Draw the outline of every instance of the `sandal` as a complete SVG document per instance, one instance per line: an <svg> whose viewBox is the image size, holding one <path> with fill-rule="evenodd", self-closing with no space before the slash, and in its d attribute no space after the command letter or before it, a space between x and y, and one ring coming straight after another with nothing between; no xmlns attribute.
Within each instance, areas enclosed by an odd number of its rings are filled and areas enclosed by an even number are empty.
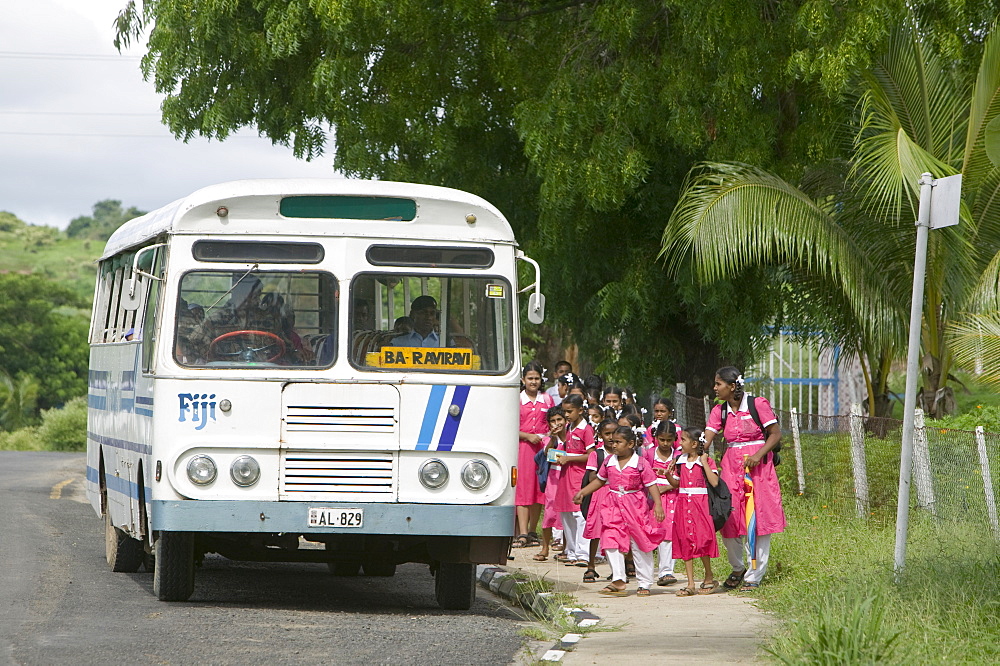
<svg viewBox="0 0 1000 666"><path fill-rule="evenodd" d="M534 532L530 532L527 534L529 545L540 545L540 539L538 534Z"/></svg>
<svg viewBox="0 0 1000 666"><path fill-rule="evenodd" d="M740 585L747 570L736 571L734 570L723 583L724 588L732 590L740 586Z"/></svg>
<svg viewBox="0 0 1000 666"><path fill-rule="evenodd" d="M641 587L637 589L636 597L649 597L651 594L649 589L647 588L641 588Z"/></svg>
<svg viewBox="0 0 1000 666"><path fill-rule="evenodd" d="M609 585L602 589L598 593L607 596L624 597L628 595L627 589L620 589L616 588L612 585Z"/></svg>
<svg viewBox="0 0 1000 666"><path fill-rule="evenodd" d="M719 581L713 580L709 583L703 582L699 587L698 594L712 594L719 586Z"/></svg>
<svg viewBox="0 0 1000 666"><path fill-rule="evenodd" d="M589 568L590 565L588 560L578 560L575 562L575 566L580 567L585 567Z"/></svg>
<svg viewBox="0 0 1000 666"><path fill-rule="evenodd" d="M543 562L548 560L548 556L540 553L536 553L536 554L532 556L532 560L539 562Z"/></svg>
<svg viewBox="0 0 1000 666"><path fill-rule="evenodd" d="M697 592L696 592L695 588L689 587L685 587L677 590L675 594L679 597L688 597L695 596Z"/></svg>
<svg viewBox="0 0 1000 666"><path fill-rule="evenodd" d="M555 556L554 558L556 561L564 563L572 562L574 561L570 558L561 553L560 554Z"/></svg>
<svg viewBox="0 0 1000 666"><path fill-rule="evenodd" d="M657 581L657 586L668 586L674 584L678 582L675 576L669 574L660 577Z"/></svg>
<svg viewBox="0 0 1000 666"><path fill-rule="evenodd" d="M597 582L598 575L596 570L588 568L583 575L583 582L588 583L592 583Z"/></svg>
<svg viewBox="0 0 1000 666"><path fill-rule="evenodd" d="M521 534L516 537L513 541L511 545L512 548L524 548L529 546L530 544L529 536L526 534Z"/></svg>
<svg viewBox="0 0 1000 666"><path fill-rule="evenodd" d="M747 582L749 583L744 583L740 590L742 592L752 592L757 590L759 586L759 583Z"/></svg>
<svg viewBox="0 0 1000 666"><path fill-rule="evenodd" d="M626 564L625 571L626 577L631 578L636 578L636 572L634 564Z"/></svg>

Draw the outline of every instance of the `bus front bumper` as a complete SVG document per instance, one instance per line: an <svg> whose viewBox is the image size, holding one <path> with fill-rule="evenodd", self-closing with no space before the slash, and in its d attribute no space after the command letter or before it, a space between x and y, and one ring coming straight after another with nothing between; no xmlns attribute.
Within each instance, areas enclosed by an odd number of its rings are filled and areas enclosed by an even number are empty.
<svg viewBox="0 0 1000 666"><path fill-rule="evenodd" d="M153 500L151 504L151 529L157 531L202 532L245 532L310 534L367 534L423 536L487 536L510 537L514 522L514 506L381 503L280 502L235 500ZM362 527L310 527L308 509L317 507L340 509L363 509Z"/></svg>

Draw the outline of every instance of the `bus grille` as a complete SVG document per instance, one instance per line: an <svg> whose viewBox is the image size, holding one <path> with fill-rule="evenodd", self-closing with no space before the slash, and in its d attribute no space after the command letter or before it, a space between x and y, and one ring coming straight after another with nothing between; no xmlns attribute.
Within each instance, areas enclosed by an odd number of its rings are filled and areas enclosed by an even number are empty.
<svg viewBox="0 0 1000 666"><path fill-rule="evenodd" d="M312 500L341 500L362 499L367 501L394 500L396 488L394 468L394 454L390 452L364 452L287 450L283 453L281 487L281 499Z"/></svg>
<svg viewBox="0 0 1000 666"><path fill-rule="evenodd" d="M285 432L360 432L393 433L396 423L395 409L391 407L377 407L298 405L287 405L285 415Z"/></svg>

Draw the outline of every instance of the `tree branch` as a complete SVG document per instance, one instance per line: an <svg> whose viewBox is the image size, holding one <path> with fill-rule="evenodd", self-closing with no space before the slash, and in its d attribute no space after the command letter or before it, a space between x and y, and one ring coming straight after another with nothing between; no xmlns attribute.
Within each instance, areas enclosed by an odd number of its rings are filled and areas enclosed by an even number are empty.
<svg viewBox="0 0 1000 666"><path fill-rule="evenodd" d="M498 16L498 21L509 22L515 22L533 16L557 12L566 9L586 5L595 4L601 0L575 0L570 2L566 2L562 4L546 7L524 12L520 14L512 16Z"/></svg>

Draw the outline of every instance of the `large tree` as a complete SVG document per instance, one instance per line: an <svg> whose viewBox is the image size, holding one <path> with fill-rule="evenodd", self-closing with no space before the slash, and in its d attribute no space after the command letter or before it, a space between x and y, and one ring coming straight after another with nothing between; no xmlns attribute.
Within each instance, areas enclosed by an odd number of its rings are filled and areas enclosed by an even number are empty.
<svg viewBox="0 0 1000 666"><path fill-rule="evenodd" d="M87 336L89 306L70 291L52 281L37 275L0 274L0 371L13 378L31 375L38 381L37 396L37 407L43 409L59 406L71 398L85 394L87 390L88 345Z"/></svg>
<svg viewBox="0 0 1000 666"><path fill-rule="evenodd" d="M164 122L181 138L202 135L223 139L240 127L251 126L304 157L317 157L333 143L334 166L348 175L428 182L468 189L492 201L509 216L521 243L543 263L553 323L612 375L637 381L710 379L719 353L738 360L754 353L751 341L764 324L781 322L783 295L768 266L733 279L742 292L696 284L686 266L668 278L656 260L660 232L674 205L683 175L701 159L738 159L795 177L807 162L837 155L838 144L828 128L851 111L841 96L852 74L869 66L874 48L906 6L903 0L793 1L747 0L444 0L412 3L395 0L146 0L127 4L118 21L120 44L149 35L143 69L163 95ZM933 20L937 41L960 52L996 8L992 1L918 3Z"/></svg>
<svg viewBox="0 0 1000 666"><path fill-rule="evenodd" d="M664 234L664 252L668 257L695 255L699 277L707 282L745 270L746 265L787 265L790 287L821 305L819 322L826 334L863 358L872 414L885 414L889 364L904 355L916 218L920 175L927 171L938 177L963 172L964 223L930 235L922 332L924 409L939 416L945 408L953 354L945 336L950 324L965 319L977 302L976 295L992 290L994 303L1000 259L1000 170L988 160L983 143L987 125L1000 114L1000 36L994 24L980 34L984 38L976 70L960 59L940 54L917 19L908 19L895 30L871 67L857 78L859 112L848 132L855 137L849 168L821 164L808 171L797 187L766 171L742 164L707 164L693 174ZM721 232L733 240L722 247L717 239Z"/></svg>

